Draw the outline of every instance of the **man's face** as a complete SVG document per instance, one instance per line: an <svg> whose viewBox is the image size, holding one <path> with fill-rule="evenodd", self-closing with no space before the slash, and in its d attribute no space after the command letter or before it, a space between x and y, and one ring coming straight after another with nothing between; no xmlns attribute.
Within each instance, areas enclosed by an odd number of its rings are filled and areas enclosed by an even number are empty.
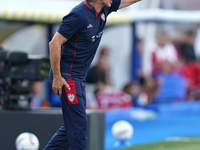
<svg viewBox="0 0 200 150"><path fill-rule="evenodd" d="M102 5L109 7L111 6L112 0L101 0L99 1L103 4Z"/></svg>

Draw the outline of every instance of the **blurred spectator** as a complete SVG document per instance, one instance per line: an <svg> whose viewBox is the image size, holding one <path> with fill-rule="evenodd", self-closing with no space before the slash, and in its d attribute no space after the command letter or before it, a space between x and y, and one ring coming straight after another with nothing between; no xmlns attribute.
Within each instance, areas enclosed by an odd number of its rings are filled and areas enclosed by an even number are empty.
<svg viewBox="0 0 200 150"><path fill-rule="evenodd" d="M141 90L141 88L139 82L135 81L131 81L133 82L130 82L124 86L123 91L124 92L131 96L132 98L133 106L136 106L137 100L140 94Z"/></svg>
<svg viewBox="0 0 200 150"><path fill-rule="evenodd" d="M97 64L91 67L91 68L88 72L86 79L87 86L86 87L86 99L87 105L86 103L87 109L94 109L101 108L101 107L97 101L97 96L96 98L98 92L102 90L101 87L100 83L102 82L105 83L105 86L111 85L112 84L110 74L110 66L109 64L110 52L109 48L105 47L101 49L99 57L97 61Z"/></svg>
<svg viewBox="0 0 200 150"><path fill-rule="evenodd" d="M161 65L161 70L157 76L159 83L157 94L155 95L154 102L167 102L182 101L186 99L187 91L187 84L186 80L183 75L182 75L176 70L172 69L172 65L168 62L166 62Z"/></svg>
<svg viewBox="0 0 200 150"><path fill-rule="evenodd" d="M40 108L42 104L41 95L42 90L43 92L43 86L42 82L38 81L33 81L29 83L29 85L32 89L32 96L30 106L31 104L31 108Z"/></svg>
<svg viewBox="0 0 200 150"><path fill-rule="evenodd" d="M142 76L140 80L141 90L141 91L136 102L134 103L138 106L143 106L153 102L154 99L156 94L157 94L158 86L158 80L155 78L150 77L146 76Z"/></svg>
<svg viewBox="0 0 200 150"><path fill-rule="evenodd" d="M162 63L168 62L172 64L173 67L175 67L179 61L178 55L177 51L175 47L170 41L165 31L163 30L159 31L159 29L156 38L156 42L154 46L152 48L153 53L152 53L153 71L153 75L158 73L161 69Z"/></svg>
<svg viewBox="0 0 200 150"><path fill-rule="evenodd" d="M171 39L169 39L172 44L173 44L176 49L179 59L180 57L180 44L183 40L183 36L182 32L177 31L173 31L175 32L171 33L169 37Z"/></svg>
<svg viewBox="0 0 200 150"><path fill-rule="evenodd" d="M197 59L196 58L194 48L195 35L193 31L187 31L186 34L184 41L180 44L179 48L180 52L180 55L183 61L184 62L186 63L193 62Z"/></svg>
<svg viewBox="0 0 200 150"><path fill-rule="evenodd" d="M199 62L196 58L195 52L194 49L195 33L191 30L190 30L185 33L185 37L183 41L181 43L179 47L180 51L180 56L181 54L182 61L184 64L181 68L181 73L186 77L188 82L187 91L187 100L195 100L200 99L200 67Z"/></svg>
<svg viewBox="0 0 200 150"><path fill-rule="evenodd" d="M200 62L198 61L196 61L192 63L188 63L184 65L181 69L181 73L187 78L188 84L187 88L188 92L187 100L196 100L200 99Z"/></svg>
<svg viewBox="0 0 200 150"><path fill-rule="evenodd" d="M111 85L110 68L109 64L110 50L106 47L105 47L101 49L99 58L97 64L92 67L89 71L86 78L86 82L89 83L95 84L100 80L102 79L105 80L106 84L107 84Z"/></svg>
<svg viewBox="0 0 200 150"><path fill-rule="evenodd" d="M44 94L43 96L44 92L43 94L44 90L44 82L40 81L32 81L28 83L30 84L29 85L32 89L32 95L30 104L31 108L47 108L51 106L49 102L50 101L44 100Z"/></svg>
<svg viewBox="0 0 200 150"><path fill-rule="evenodd" d="M154 100L156 93L157 93L158 85L157 79L149 77L143 76L141 76L140 81L141 82L133 81L125 85L123 89L124 92L131 96L134 108L135 107L137 107L144 106L150 103Z"/></svg>
<svg viewBox="0 0 200 150"><path fill-rule="evenodd" d="M108 110L108 109L121 108L127 108L132 107L132 100L131 96L122 91L121 91L110 85L108 85L104 82L106 81L100 80L102 81L98 81L97 86L96 97L99 109Z"/></svg>

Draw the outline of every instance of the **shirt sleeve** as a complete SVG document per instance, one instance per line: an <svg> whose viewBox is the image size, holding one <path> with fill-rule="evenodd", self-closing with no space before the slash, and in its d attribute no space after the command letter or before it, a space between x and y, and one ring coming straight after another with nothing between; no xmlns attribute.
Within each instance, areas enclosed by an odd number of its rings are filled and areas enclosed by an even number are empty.
<svg viewBox="0 0 200 150"><path fill-rule="evenodd" d="M83 23L82 19L80 15L76 13L69 13L69 14L63 17L62 23L59 28L58 31L59 33L67 39L68 39L72 36L79 32L83 27Z"/></svg>
<svg viewBox="0 0 200 150"><path fill-rule="evenodd" d="M120 5L121 1L122 0L112 0L112 2L111 7L106 7L107 14L108 16L111 12L116 11L117 11Z"/></svg>

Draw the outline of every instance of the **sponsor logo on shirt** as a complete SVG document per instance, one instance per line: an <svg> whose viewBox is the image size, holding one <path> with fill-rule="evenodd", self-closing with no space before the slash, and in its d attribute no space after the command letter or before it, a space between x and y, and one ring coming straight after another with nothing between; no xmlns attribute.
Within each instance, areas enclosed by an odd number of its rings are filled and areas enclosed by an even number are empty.
<svg viewBox="0 0 200 150"><path fill-rule="evenodd" d="M96 35L96 38L98 38L102 36L103 32L104 31L100 32Z"/></svg>
<svg viewBox="0 0 200 150"><path fill-rule="evenodd" d="M95 36L92 36L92 42L96 41L95 40Z"/></svg>
<svg viewBox="0 0 200 150"><path fill-rule="evenodd" d="M93 26L94 25L90 24L86 27L88 28L92 28Z"/></svg>
<svg viewBox="0 0 200 150"><path fill-rule="evenodd" d="M94 40L101 37L103 33L103 31L99 32L96 36L92 36L92 42L96 41Z"/></svg>
<svg viewBox="0 0 200 150"><path fill-rule="evenodd" d="M103 12L101 15L101 18L104 22L105 20L105 16Z"/></svg>

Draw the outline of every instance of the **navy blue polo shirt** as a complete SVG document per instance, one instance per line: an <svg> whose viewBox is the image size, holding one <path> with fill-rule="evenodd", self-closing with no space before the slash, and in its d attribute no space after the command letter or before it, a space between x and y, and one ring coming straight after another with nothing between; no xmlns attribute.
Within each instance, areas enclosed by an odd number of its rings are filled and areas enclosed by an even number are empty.
<svg viewBox="0 0 200 150"><path fill-rule="evenodd" d="M113 11L117 11L119 7L121 0L113 0L111 7L106 7L102 8L101 12L97 13L94 7L86 0L85 1L80 3L80 4L73 8L69 14L63 17L63 21L58 30L58 32L68 40L67 42L62 45L61 58L60 66L61 68L61 73L69 73L72 80L74 77L79 79L84 80L87 74L90 65L94 57L102 36L106 21L107 16Z"/></svg>

